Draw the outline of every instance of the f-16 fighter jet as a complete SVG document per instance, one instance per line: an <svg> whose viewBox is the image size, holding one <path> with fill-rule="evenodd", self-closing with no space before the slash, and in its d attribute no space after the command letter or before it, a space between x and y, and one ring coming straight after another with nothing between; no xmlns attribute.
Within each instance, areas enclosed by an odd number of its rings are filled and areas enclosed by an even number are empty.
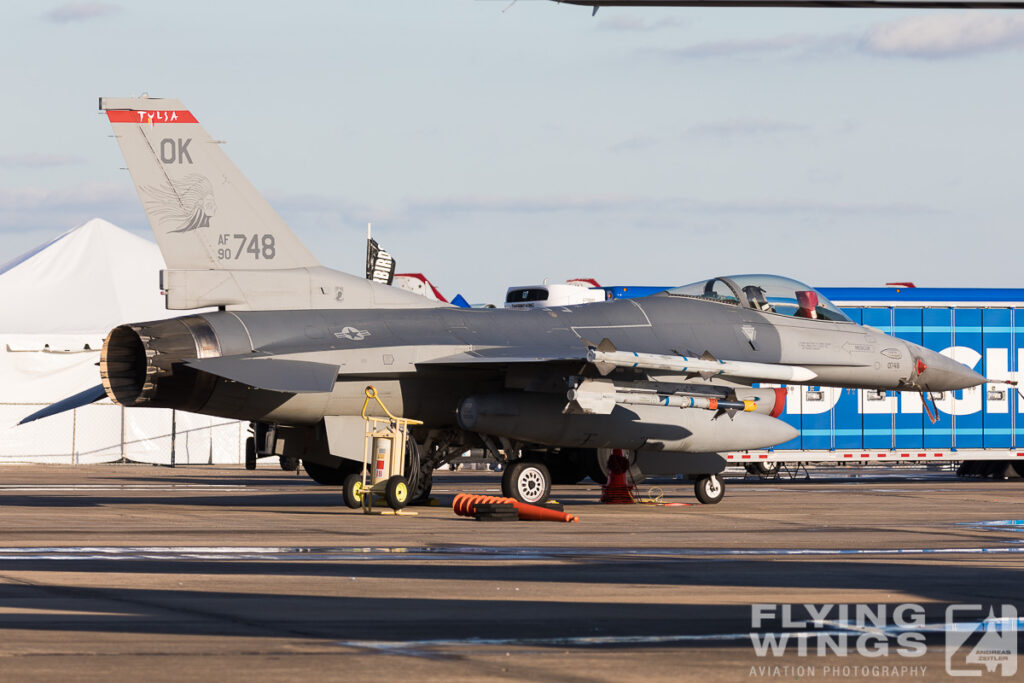
<svg viewBox="0 0 1024 683"><path fill-rule="evenodd" d="M120 405L171 408L253 422L257 453L299 460L318 483L339 484L362 470L365 390L371 383L394 414L421 421L410 439L407 488L411 499L426 496L434 469L471 447L483 448L504 464L503 493L527 502L544 501L555 477L582 479L580 463L617 449L670 461L675 472L693 475L702 502L721 500L722 452L770 447L794 438L796 431L779 419L786 392L754 384L801 384L928 392L955 390L984 383L986 378L945 356L852 322L822 295L797 281L771 276L718 277L645 298L526 310L458 308L322 266L178 100L142 97L101 99L167 265L159 279L169 310L215 307L217 311L118 326L107 335L99 362L102 384L32 417L107 397Z"/></svg>

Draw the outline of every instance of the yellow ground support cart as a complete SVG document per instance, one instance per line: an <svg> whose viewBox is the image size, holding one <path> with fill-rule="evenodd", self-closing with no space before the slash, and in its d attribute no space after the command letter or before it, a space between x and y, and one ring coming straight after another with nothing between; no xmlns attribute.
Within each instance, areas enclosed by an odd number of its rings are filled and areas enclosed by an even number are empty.
<svg viewBox="0 0 1024 683"><path fill-rule="evenodd" d="M382 402L374 386L367 386L365 390L366 397L361 415L365 423L365 432L363 466L361 474L350 474L344 482L343 491L344 503L354 509L361 507L368 513L372 511L374 496L383 496L388 506L396 511L405 507L411 496L409 484L404 472L409 425L421 425L421 421L394 416ZM387 417L367 416L367 410L371 401L375 401Z"/></svg>

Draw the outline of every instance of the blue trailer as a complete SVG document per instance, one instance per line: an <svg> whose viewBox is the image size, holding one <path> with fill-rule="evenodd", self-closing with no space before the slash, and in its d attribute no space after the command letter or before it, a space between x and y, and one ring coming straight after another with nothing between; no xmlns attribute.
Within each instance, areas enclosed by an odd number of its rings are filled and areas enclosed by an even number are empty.
<svg viewBox="0 0 1024 683"><path fill-rule="evenodd" d="M1008 463L1024 477L1024 398L1013 383L1024 361L1024 289L948 288L899 287L871 288L832 287L819 289L856 322L935 350L977 370L994 382L979 387L930 395L938 420L932 422L919 394L912 392L881 392L814 386L787 386L786 408L780 417L800 431L799 437L767 451L725 454L730 463L767 466L787 462L913 462L917 463L964 462L961 474L1006 474ZM607 287L609 299L647 295L665 289L652 287Z"/></svg>

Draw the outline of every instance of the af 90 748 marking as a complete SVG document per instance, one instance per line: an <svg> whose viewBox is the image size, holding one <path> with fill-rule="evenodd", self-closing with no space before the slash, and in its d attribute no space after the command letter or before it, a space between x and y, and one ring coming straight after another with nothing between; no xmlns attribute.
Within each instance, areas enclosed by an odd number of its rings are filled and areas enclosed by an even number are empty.
<svg viewBox="0 0 1024 683"><path fill-rule="evenodd" d="M274 234L241 234L237 233L232 235L222 234L218 240L217 260L237 260L245 256L245 258L272 260L276 257L276 246Z"/></svg>

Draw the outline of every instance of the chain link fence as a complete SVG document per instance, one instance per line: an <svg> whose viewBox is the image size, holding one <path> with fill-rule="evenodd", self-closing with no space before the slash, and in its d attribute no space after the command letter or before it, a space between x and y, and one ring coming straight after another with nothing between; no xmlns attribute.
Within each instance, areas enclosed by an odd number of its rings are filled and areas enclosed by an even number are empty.
<svg viewBox="0 0 1024 683"><path fill-rule="evenodd" d="M23 425L17 425L18 421L47 404L41 403L0 403L0 463L84 464L114 462L136 462L168 465L183 464L242 464L244 460L244 443L249 434L248 423L166 409L125 408L107 401L102 401Z"/></svg>

